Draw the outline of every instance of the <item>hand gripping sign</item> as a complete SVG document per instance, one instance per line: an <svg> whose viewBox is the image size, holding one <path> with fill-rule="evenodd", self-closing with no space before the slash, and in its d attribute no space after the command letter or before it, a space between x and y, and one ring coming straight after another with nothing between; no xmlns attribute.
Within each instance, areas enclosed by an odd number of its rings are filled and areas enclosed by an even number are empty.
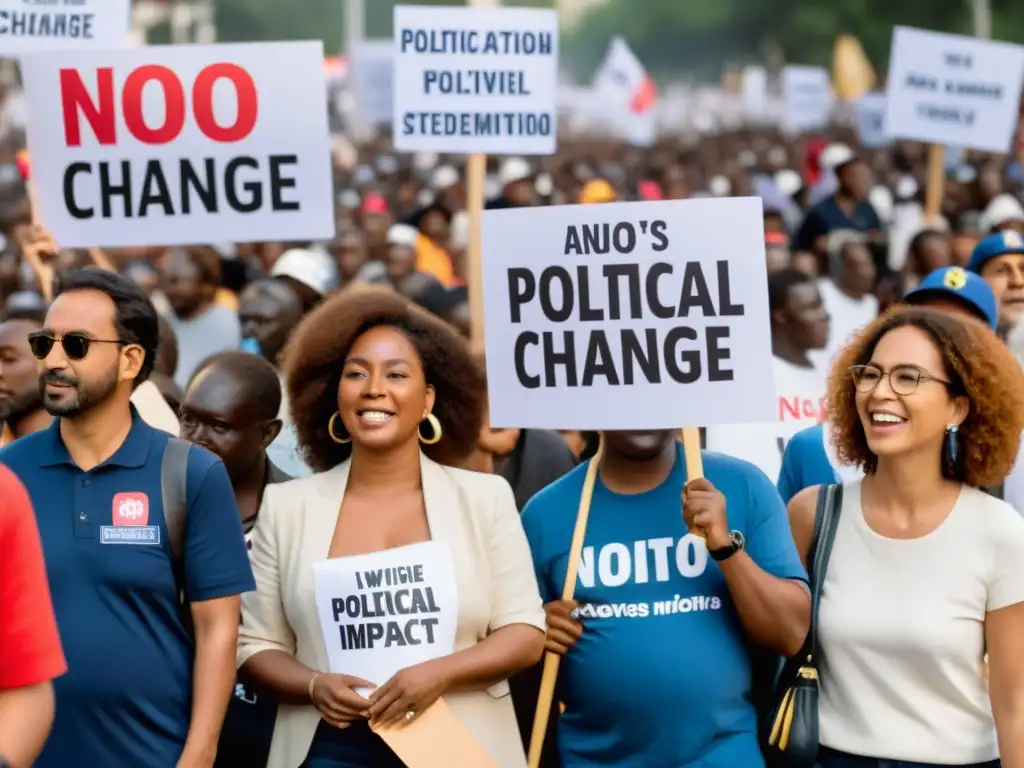
<svg viewBox="0 0 1024 768"><path fill-rule="evenodd" d="M30 120L28 140L34 162L33 175L41 219L64 247L164 245L230 241L307 240L333 236L330 155L320 43L276 43L243 45L151 47L118 51L83 51L56 56L26 55L23 67Z"/></svg>

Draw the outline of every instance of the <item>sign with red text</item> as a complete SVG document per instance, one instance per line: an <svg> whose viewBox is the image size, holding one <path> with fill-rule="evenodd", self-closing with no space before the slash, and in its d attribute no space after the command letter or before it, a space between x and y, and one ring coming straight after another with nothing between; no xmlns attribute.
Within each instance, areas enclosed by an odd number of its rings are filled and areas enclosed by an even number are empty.
<svg viewBox="0 0 1024 768"><path fill-rule="evenodd" d="M28 139L40 219L64 247L176 245L193 243L313 240L333 237L332 181L321 42L194 46L163 46L115 51L88 51L25 55L22 66L29 118Z"/></svg>
<svg viewBox="0 0 1024 768"><path fill-rule="evenodd" d="M60 51L88 48L95 49L104 48L117 49L127 45L130 17L130 0L80 0L57 2L50 0L0 0L0 54L7 56L36 51Z"/></svg>

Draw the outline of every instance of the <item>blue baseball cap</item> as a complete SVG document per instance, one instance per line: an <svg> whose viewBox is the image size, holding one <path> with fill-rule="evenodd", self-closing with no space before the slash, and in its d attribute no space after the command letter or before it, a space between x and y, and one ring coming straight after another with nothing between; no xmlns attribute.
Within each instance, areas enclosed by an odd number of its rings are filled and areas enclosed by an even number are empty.
<svg viewBox="0 0 1024 768"><path fill-rule="evenodd" d="M967 269L971 272L978 274L987 262L996 257L1009 253L1024 253L1024 237L1018 231L1008 230L987 236L977 244L972 252Z"/></svg>
<svg viewBox="0 0 1024 768"><path fill-rule="evenodd" d="M933 271L922 280L918 287L905 296L904 301L909 304L916 305L926 304L931 300L940 300L953 301L961 305L972 314L995 329L997 325L997 301L994 293L986 281L976 274L969 272L957 266L950 266Z"/></svg>

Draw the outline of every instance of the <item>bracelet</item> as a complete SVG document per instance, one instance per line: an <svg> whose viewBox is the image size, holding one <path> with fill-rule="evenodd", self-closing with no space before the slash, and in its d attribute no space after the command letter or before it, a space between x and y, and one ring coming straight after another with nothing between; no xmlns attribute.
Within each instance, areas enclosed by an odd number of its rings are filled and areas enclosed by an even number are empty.
<svg viewBox="0 0 1024 768"><path fill-rule="evenodd" d="M314 688L316 680L321 676L321 672L316 672L311 678L308 685L308 694L311 702L313 702Z"/></svg>

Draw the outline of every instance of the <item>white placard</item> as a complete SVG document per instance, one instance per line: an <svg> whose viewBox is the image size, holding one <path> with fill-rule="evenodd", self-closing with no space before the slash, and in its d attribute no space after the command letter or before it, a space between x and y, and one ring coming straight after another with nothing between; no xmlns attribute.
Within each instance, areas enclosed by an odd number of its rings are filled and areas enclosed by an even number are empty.
<svg viewBox="0 0 1024 768"><path fill-rule="evenodd" d="M783 69L782 80L786 114L786 126L795 130L807 131L819 129L828 123L834 101L829 74L825 68L797 65L789 65Z"/></svg>
<svg viewBox="0 0 1024 768"><path fill-rule="evenodd" d="M428 151L463 154L545 155L555 153L557 113L558 20L556 11L515 8L396 6L394 10L394 107L393 132L395 149L404 152Z"/></svg>
<svg viewBox="0 0 1024 768"><path fill-rule="evenodd" d="M492 427L627 430L770 421L777 417L772 372L762 207L760 198L729 198L490 210L483 212L485 338Z"/></svg>
<svg viewBox="0 0 1024 768"><path fill-rule="evenodd" d="M886 127L886 95L882 92L869 92L862 95L856 102L855 111L861 144L868 148L878 148L886 146L888 142Z"/></svg>
<svg viewBox="0 0 1024 768"><path fill-rule="evenodd" d="M889 138L907 139L1000 153L1009 151L1018 116L1018 107L1024 73L1024 48L1017 45L897 26L894 30L887 89L886 121Z"/></svg>
<svg viewBox="0 0 1024 768"><path fill-rule="evenodd" d="M171 245L191 243L314 240L333 237L332 183L321 42L200 45L162 46L114 51L83 51L24 55L22 66L29 116L28 141L41 220L63 247Z"/></svg>
<svg viewBox="0 0 1024 768"><path fill-rule="evenodd" d="M431 541L369 554L331 559L314 564L314 593L331 672L361 677L379 687L402 669L453 653L458 621L458 595L452 555L447 543Z"/></svg>
<svg viewBox="0 0 1024 768"><path fill-rule="evenodd" d="M130 0L77 0L73 2L29 2L25 0L0 0L0 55L9 56L38 51L62 51L84 49L115 49L127 46L130 21Z"/></svg>
<svg viewBox="0 0 1024 768"><path fill-rule="evenodd" d="M393 86L394 46L391 40L364 40L359 42L351 57L350 68L355 98L360 118L371 124L386 124L392 121L394 101Z"/></svg>

